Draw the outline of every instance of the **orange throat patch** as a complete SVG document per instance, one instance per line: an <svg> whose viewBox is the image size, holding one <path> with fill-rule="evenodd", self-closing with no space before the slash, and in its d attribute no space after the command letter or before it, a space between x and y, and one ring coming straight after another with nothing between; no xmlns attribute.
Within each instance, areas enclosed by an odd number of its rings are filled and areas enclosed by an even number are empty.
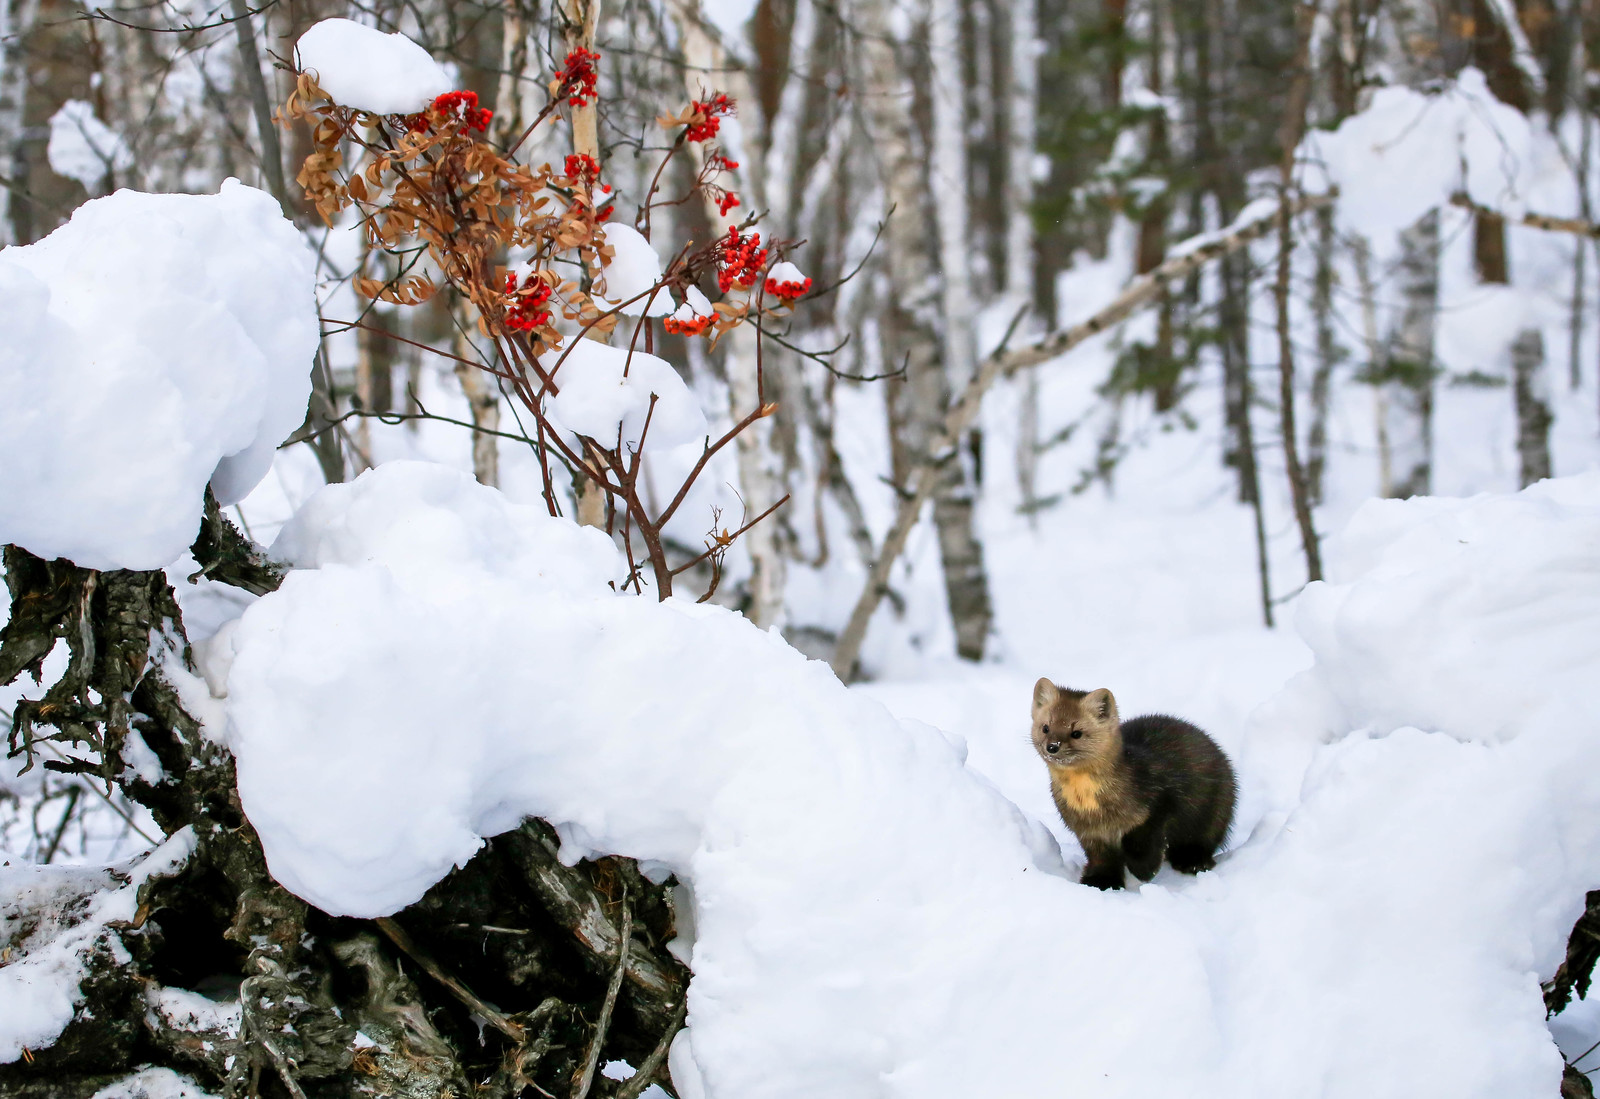
<svg viewBox="0 0 1600 1099"><path fill-rule="evenodd" d="M1099 809L1102 785L1101 777L1086 768L1051 768L1052 786L1058 798L1078 813L1094 813Z"/></svg>

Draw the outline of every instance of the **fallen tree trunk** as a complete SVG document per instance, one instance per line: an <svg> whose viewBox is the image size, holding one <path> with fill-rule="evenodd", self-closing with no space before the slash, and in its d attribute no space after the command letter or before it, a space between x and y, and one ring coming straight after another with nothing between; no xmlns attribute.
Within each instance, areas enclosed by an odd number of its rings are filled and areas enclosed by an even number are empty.
<svg viewBox="0 0 1600 1099"><path fill-rule="evenodd" d="M144 862L110 870L31 868L28 889L0 877L1 969L64 960L81 968L71 1019L51 1038L15 1051L0 1068L0 1094L82 1099L133 1073L174 1071L215 1095L293 1097L388 1095L397 1097L636 1096L654 1082L674 1094L665 1063L670 1040L683 1025L689 972L666 948L677 932L670 882L650 882L632 860L612 857L563 866L553 828L536 820L495 839L412 906L382 921L333 918L302 902L273 881L237 795L231 758L185 707L175 682L192 674L181 613L164 573L90 571L5 547L12 616L0 634L0 683L38 669L59 640L70 649L68 672L39 700L19 705L11 734L12 755L33 758L41 746L75 742L78 762L38 754L45 768L91 773L146 806L171 839ZM207 576L260 595L275 589L285 574L240 535L211 500L193 553ZM123 763L123 745L140 737L162 763L160 779L141 778ZM51 906L24 914L15 897L35 896L40 873L53 881ZM595 1065L623 1060L642 1070L625 1082L597 1075Z"/></svg>
<svg viewBox="0 0 1600 1099"><path fill-rule="evenodd" d="M978 415L984 396L999 378L1057 357L1116 325L1157 298L1168 283L1186 277L1212 261L1234 252L1269 232L1284 214L1276 200L1251 205L1228 228L1180 243L1162 264L1131 282L1109 304L1084 321L1051 334L1027 347L1009 351L1005 346L984 360L945 418L942 430L927 451L927 457L912 469L903 486L895 521L886 536L845 629L841 632L832 662L834 673L847 682L855 675L860 651L871 618L889 588L889 575L947 463L956 458L959 442ZM1299 195L1289 205L1289 216L1332 203L1335 194Z"/></svg>

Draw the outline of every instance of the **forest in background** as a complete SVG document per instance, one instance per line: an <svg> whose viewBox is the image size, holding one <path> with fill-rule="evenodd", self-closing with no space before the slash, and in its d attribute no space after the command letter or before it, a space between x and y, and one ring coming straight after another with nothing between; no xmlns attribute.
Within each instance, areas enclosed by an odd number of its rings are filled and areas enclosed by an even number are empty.
<svg viewBox="0 0 1600 1099"><path fill-rule="evenodd" d="M1549 472L1547 373L1573 387L1600 368L1582 359L1581 337L1595 309L1587 272L1592 52L1600 41L1600 13L1576 0L1404 0L1133 2L837 4L764 0L760 4L624 3L599 10L600 161L624 211L637 204L665 141L655 119L688 98L721 90L740 104L724 135L742 208L730 215L696 201L656 208L652 222L666 239L705 240L751 211L772 236L804 242L795 254L819 288L766 343L766 382L778 411L743 435L714 506L724 531L787 501L737 542L717 597L852 674L871 612L843 588L874 589L897 606L896 582L866 583L889 532L870 515L883 473L863 480L838 439L841 405L862 409L888 443L888 482L904 499L920 466L938 467L927 490L955 653L977 661L993 641L992 596L974 506L1003 477L1025 515L1064 506L1060 490L1038 488L1038 465L1075 433L1097 435L1073 491L1111 484L1128 444L1125 409L1192 426L1203 366L1220 366L1225 431L1214 459L1232 472L1239 501L1261 510L1263 480L1287 477L1304 552L1303 576L1262 578L1263 608L1320 572L1314 514L1330 464L1330 409L1351 386L1375 392L1379 474L1370 491L1399 497L1430 492L1432 392L1442 385L1510 382L1434 361L1442 212L1424 215L1393 250L1342 229L1329 205L1302 203L1280 241L1165 277L1146 305L1155 319L1121 339L1098 403L1068 423L1040 422L1036 371L1010 363L1004 374L1020 388L1015 432L988 439L975 423L946 440L946 418L990 351L1031 345L1086 312L1062 275L1113 256L1110 280L1156 273L1176 243L1222 228L1260 197L1303 198L1302 134L1336 127L1387 85L1436 89L1473 66L1496 98L1548 130L1569 161L1581 210L1524 211L1521 195L1473 208L1473 257L1484 284L1511 283L1504 212L1565 216L1571 268L1567 341L1522 336L1507 399L1518 407L1524 484ZM492 140L505 145L539 112L564 49L562 9L524 3L146 5L87 9L53 0L5 0L0 74L0 178L6 182L4 240L24 244L44 236L86 198L118 188L209 191L231 174L273 192L320 248L325 339L305 431L323 480L343 481L397 448L367 413L446 414L418 399L433 374L486 354L448 292L420 308L394 308L350 293L354 278L394 279L398 264L347 228L326 229L294 182L309 133L271 120L292 85L292 42L317 19L345 14L406 33L458 68L461 83L496 113ZM517 490L511 411L480 371L459 370L460 414L482 430L460 438L479 480ZM715 348L668 333L657 347L713 405L750 405L755 333L738 332ZM689 555L701 552L700 514L665 531ZM527 156L558 161L568 138L546 127ZM673 162L663 192L682 192L700 165L688 156Z"/></svg>

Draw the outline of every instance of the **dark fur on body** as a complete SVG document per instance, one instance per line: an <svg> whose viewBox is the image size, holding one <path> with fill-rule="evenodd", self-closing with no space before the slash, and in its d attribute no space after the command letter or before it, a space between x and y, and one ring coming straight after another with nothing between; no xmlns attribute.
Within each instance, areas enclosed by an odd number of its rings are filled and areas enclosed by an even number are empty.
<svg viewBox="0 0 1600 1099"><path fill-rule="evenodd" d="M1121 722L1110 690L1074 691L1041 679L1035 686L1033 704L1033 742L1050 771L1053 797L1063 820L1080 841L1089 860L1081 881L1097 888L1123 888L1125 868L1141 881L1151 880L1165 858L1177 871L1192 874L1211 869L1230 828L1237 787L1229 760L1211 738L1191 723L1165 715L1148 715Z"/></svg>

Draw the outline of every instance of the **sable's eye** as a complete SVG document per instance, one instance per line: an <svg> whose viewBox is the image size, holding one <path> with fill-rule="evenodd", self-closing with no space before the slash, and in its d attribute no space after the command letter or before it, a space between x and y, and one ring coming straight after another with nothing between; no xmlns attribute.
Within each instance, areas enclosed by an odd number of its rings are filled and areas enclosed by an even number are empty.
<svg viewBox="0 0 1600 1099"><path fill-rule="evenodd" d="M1073 729L1070 734L1071 738L1075 740L1081 738L1083 734L1082 730L1078 729Z"/></svg>
<svg viewBox="0 0 1600 1099"><path fill-rule="evenodd" d="M1042 725L1042 732L1044 735L1048 735L1050 731L1049 724Z"/></svg>

